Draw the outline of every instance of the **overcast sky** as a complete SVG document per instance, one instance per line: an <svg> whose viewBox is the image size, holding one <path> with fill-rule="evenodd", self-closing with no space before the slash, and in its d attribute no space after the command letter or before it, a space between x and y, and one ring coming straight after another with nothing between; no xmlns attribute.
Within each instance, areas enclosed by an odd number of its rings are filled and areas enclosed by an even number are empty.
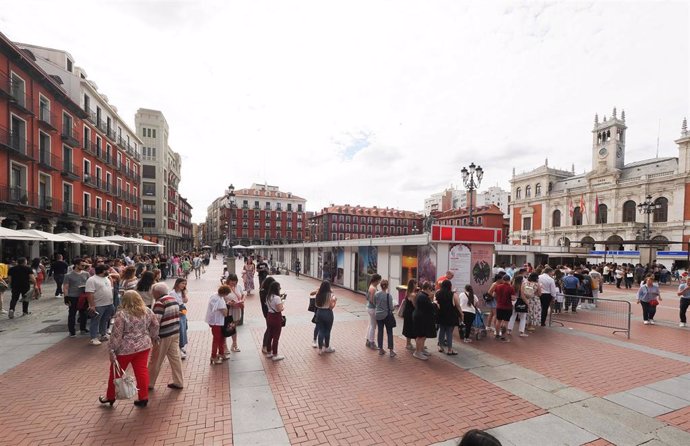
<svg viewBox="0 0 690 446"><path fill-rule="evenodd" d="M425 196L461 182L460 169L474 161L486 170L481 189L495 184L508 189L513 167L518 173L543 164L548 156L550 166L583 171L591 166L591 136L594 114L610 116L613 106L626 110L628 128L626 158L628 162L654 157L659 134L659 156L676 156L681 122L690 109L690 11L687 2L571 2L545 3L433 1L294 1L138 1L0 0L0 30L12 40L67 50L133 128L135 111L140 107L163 110L170 127L170 144L183 158L181 192L193 205L193 222L204 221L208 204L232 182L237 189L264 181L307 199L307 209L315 211L331 203L388 206L420 211Z"/></svg>

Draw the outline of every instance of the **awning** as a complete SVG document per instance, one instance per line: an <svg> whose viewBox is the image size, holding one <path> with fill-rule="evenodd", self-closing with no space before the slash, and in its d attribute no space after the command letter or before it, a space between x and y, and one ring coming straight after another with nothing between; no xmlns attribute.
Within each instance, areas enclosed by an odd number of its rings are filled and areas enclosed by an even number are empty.
<svg viewBox="0 0 690 446"><path fill-rule="evenodd" d="M77 242L89 245L110 246L120 246L119 244L106 240L87 236L75 233L60 233L60 235L71 239Z"/></svg>
<svg viewBox="0 0 690 446"><path fill-rule="evenodd" d="M45 240L45 238L20 231L18 231L3 227L0 227L0 239L9 240L17 240L38 241Z"/></svg>
<svg viewBox="0 0 690 446"><path fill-rule="evenodd" d="M114 235L110 236L97 237L97 239L112 242L116 242L122 244L150 245L156 244L140 238L120 236L122 235Z"/></svg>
<svg viewBox="0 0 690 446"><path fill-rule="evenodd" d="M243 245L240 244L232 246L232 249L247 249L249 248Z"/></svg>
<svg viewBox="0 0 690 446"><path fill-rule="evenodd" d="M20 232L44 238L45 241L58 242L81 243L69 238L63 236L59 234L55 234L42 231L34 229L23 229L18 231Z"/></svg>

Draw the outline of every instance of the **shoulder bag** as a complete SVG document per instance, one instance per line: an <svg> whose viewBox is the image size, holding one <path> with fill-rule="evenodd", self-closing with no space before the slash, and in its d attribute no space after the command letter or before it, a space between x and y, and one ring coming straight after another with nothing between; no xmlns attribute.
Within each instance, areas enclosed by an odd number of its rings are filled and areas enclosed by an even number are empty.
<svg viewBox="0 0 690 446"><path fill-rule="evenodd" d="M390 300L392 300L392 297L387 292L386 296L387 310L387 314L384 320L384 324L385 324L387 328L393 328L397 326L397 322L395 317L390 307Z"/></svg>
<svg viewBox="0 0 690 446"><path fill-rule="evenodd" d="M138 391L133 377L126 374L120 365L116 357L112 364L115 390L117 399L130 399L136 395ZM117 379L116 376L120 376Z"/></svg>
<svg viewBox="0 0 690 446"><path fill-rule="evenodd" d="M224 318L224 322L222 327L221 328L222 335L225 337L229 337L235 335L236 333L236 324L232 316L233 315L229 315Z"/></svg>

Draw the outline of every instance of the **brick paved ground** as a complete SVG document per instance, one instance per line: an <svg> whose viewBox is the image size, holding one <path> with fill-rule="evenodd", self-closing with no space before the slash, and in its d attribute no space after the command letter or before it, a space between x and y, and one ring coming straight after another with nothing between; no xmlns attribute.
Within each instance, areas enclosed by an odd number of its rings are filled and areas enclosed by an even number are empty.
<svg viewBox="0 0 690 446"><path fill-rule="evenodd" d="M311 313L306 312L308 292L319 285L314 279L276 276L289 296L286 307L288 326L284 329L280 349L287 359L276 364L263 359L263 368L291 444L429 444L461 436L469 427L490 428L543 415L547 411L441 358L436 352L429 362L417 361L404 348L404 340L396 338L397 358L381 357L363 345L366 322L362 296L339 288L335 291L340 298L332 340L336 353L320 357L311 346ZM189 279L190 356L183 366L186 389L178 393L164 387L170 378L169 368L165 366L147 409L139 410L128 401L117 402L113 410L99 405L95 399L105 391L108 365L106 346L90 347L85 338L65 339L0 375L0 445L69 444L233 444L229 367L208 365L211 337L203 320L208 296L217 288L222 265L217 260L201 280ZM525 339L516 337L506 345L489 339L473 343L473 347L599 397L690 372L690 364L547 328ZM635 319L631 344L646 346L688 356L687 331L670 325L677 322L677 301L669 297L673 286L664 291L668 297L657 318L669 320L667 326L646 327ZM256 293L248 299L245 327L254 343L244 340L243 353L259 348L264 324ZM690 432L690 409L684 408L656 418ZM36 318L65 313L57 299L36 304ZM573 329L627 342L625 337L600 329L572 324ZM23 320L13 320L0 335L0 345ZM631 298L630 292L607 288L606 297ZM601 446L613 443L600 439L587 444Z"/></svg>

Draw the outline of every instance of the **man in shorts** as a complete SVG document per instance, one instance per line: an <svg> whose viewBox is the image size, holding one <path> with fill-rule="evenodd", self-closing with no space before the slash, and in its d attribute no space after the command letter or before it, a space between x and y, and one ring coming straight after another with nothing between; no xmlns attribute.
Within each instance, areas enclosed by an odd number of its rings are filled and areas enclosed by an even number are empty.
<svg viewBox="0 0 690 446"><path fill-rule="evenodd" d="M495 338L507 343L505 336L506 326L512 315L513 308L512 297L514 293L513 287L510 283L511 278L507 274L502 277L502 283L498 284L494 289L494 294L496 302L496 320L495 324L496 332Z"/></svg>

